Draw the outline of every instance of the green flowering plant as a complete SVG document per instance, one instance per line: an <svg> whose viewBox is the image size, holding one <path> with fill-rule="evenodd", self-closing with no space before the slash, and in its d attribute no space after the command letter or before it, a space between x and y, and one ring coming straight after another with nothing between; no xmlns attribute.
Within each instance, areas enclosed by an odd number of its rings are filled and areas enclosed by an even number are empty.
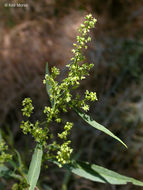
<svg viewBox="0 0 143 190"><path fill-rule="evenodd" d="M83 23L79 29L81 36L77 36L77 43L73 43L75 48L72 51L74 55L71 59L71 63L66 66L70 69L69 70L68 76L59 83L55 79L60 73L59 69L54 66L51 70L51 74L47 73L42 83L47 84L47 91L49 95L51 103L51 107L46 105L43 112L46 116L46 120L44 128L41 127L39 121L34 124L29 121L23 121L20 127L23 131L24 134L30 133L34 138L36 142L41 144L47 153L46 158L50 158L55 159L60 167L64 164L70 163L71 159L70 160L73 149L70 147L71 141L67 138L70 133L73 123L69 122L65 123L63 132L57 135L61 140L63 144L55 144L55 141L53 141L54 145L52 144L49 145L47 142L48 138L52 139L54 135L50 134L49 125L50 122L55 121L58 123L64 122L60 116L60 112L66 112L71 109L74 108L78 109L82 108L84 111L88 111L89 109L88 101L93 101L97 100L96 92L92 92L86 91L84 99L80 100L80 96L78 93L73 96L72 91L79 87L80 81L86 78L89 74L90 69L93 67L93 64L89 64L84 62L85 58L82 53L83 48L87 50L87 43L92 40L88 35L92 27L93 29L95 22L96 24L96 19L89 15L85 17L84 25ZM24 108L22 110L24 116L30 117L34 108L32 105L32 102L30 98L25 98L22 104Z"/></svg>
<svg viewBox="0 0 143 190"><path fill-rule="evenodd" d="M90 30L95 27L96 19L90 14L85 17L85 20L78 30L80 34L77 38L77 42L73 44L74 48L72 50L73 56L70 61L70 63L66 65L69 70L67 77L60 82L57 81L56 78L60 74L60 70L54 66L49 73L48 64L46 66L46 73L43 82L46 86L46 90L48 95L50 99L51 105L44 107L43 114L45 114L46 118L44 122L37 121L34 123L31 122L31 115L33 112L34 108L32 104L32 100L29 98L25 98L22 103L23 108L22 110L23 114L27 119L24 121L22 121L20 127L25 135L31 134L35 141L36 145L28 171L26 169L24 166L19 153L16 152L18 159L18 164L12 173L11 177L15 178L21 181L13 185L12 189L15 190L32 190L40 188L37 184L43 163L42 160L52 162L60 167L62 167L71 172L75 174L93 181L104 183L117 184L125 184L129 182L133 183L135 185L143 186L143 182L141 182L132 178L123 176L110 170L104 168L100 166L94 164L90 164L86 162L77 161L72 158L72 154L74 151L71 145L71 141L69 137L74 123L66 121L62 118L61 113L66 112L73 110L85 121L93 127L103 132L117 140L121 143L127 148L126 144L109 130L92 119L86 112L90 109L89 102L93 102L97 100L96 92L90 92L87 89L84 94L84 98L81 98L80 94L75 91L80 85L81 81L86 79L87 76L89 76L89 72L94 65L90 64L85 61L85 57L82 53L83 49L87 49L88 45L92 38L89 35ZM0 148L2 152L0 155L0 163L12 159L11 155L4 153L7 148L2 140L0 144ZM63 125L63 131L57 133L55 138L49 127L52 122L56 122ZM1 175L1 169L0 172Z"/></svg>

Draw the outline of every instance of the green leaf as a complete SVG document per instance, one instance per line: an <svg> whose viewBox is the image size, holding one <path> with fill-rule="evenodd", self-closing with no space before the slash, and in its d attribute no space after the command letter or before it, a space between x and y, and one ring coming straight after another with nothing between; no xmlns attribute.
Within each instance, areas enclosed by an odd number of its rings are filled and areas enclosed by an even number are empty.
<svg viewBox="0 0 143 190"><path fill-rule="evenodd" d="M51 90L51 87L48 82L47 80L46 83L46 90L49 96L51 95L50 88ZM48 63L46 63L46 74L50 75L49 68L48 67Z"/></svg>
<svg viewBox="0 0 143 190"><path fill-rule="evenodd" d="M34 153L32 157L32 162L31 160L30 167L28 173L27 179L29 186L30 184L29 190L34 190L34 188L35 188L40 174L41 166L43 151L42 147L41 145L37 145L34 151Z"/></svg>
<svg viewBox="0 0 143 190"><path fill-rule="evenodd" d="M46 89L47 93L49 96L49 98L51 94L50 89L52 88L49 83L47 79L46 81ZM47 73L50 77L49 66L48 68L48 63L46 63L46 75ZM54 100L52 100L51 104L54 105Z"/></svg>
<svg viewBox="0 0 143 190"><path fill-rule="evenodd" d="M13 178L20 180L22 180L22 177L20 175L16 174L14 174L16 173L5 166L4 165L0 165L0 177L2 177L6 179Z"/></svg>
<svg viewBox="0 0 143 190"><path fill-rule="evenodd" d="M9 160L8 163L13 169L14 173L19 167L15 161L11 160Z"/></svg>
<svg viewBox="0 0 143 190"><path fill-rule="evenodd" d="M100 166L94 164L90 164L86 162L79 162L74 161L74 162L65 166L65 167L73 173L81 177L83 177L92 181L104 183L107 183L117 185L123 185L129 183L131 183L138 186L143 186L143 182L137 180L133 178L124 176Z"/></svg>
<svg viewBox="0 0 143 190"><path fill-rule="evenodd" d="M19 167L23 167L22 159L21 158L20 154L16 149L15 151L16 155L17 155Z"/></svg>
<svg viewBox="0 0 143 190"><path fill-rule="evenodd" d="M0 128L0 143L2 140L2 130Z"/></svg>
<svg viewBox="0 0 143 190"><path fill-rule="evenodd" d="M103 132L117 140L121 143L127 148L127 146L121 139L116 136L109 130L100 124L95 121L88 115L80 111L75 109L75 110L81 118L93 127Z"/></svg>
<svg viewBox="0 0 143 190"><path fill-rule="evenodd" d="M0 177L2 177L6 176L9 172L10 171L6 166L2 165L0 165Z"/></svg>

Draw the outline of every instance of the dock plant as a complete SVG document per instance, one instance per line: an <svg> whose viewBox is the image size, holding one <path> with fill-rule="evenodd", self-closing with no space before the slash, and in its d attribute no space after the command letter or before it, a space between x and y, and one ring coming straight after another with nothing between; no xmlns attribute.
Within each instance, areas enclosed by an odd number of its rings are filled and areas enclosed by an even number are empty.
<svg viewBox="0 0 143 190"><path fill-rule="evenodd" d="M0 176L4 178L10 177L15 179L16 183L13 185L12 190L28 190L41 189L38 184L38 180L40 175L41 170L46 160L46 163L51 162L60 168L64 168L70 172L85 178L96 182L113 184L116 185L126 184L130 182L135 185L143 186L143 182L141 182L132 178L121 175L113 171L109 170L97 165L86 162L74 160L73 156L74 152L70 138L70 135L73 127L75 127L73 122L66 120L62 118L62 113L73 111L77 113L78 117L82 118L86 122L92 127L105 133L118 141L127 149L127 145L122 140L115 135L108 129L98 123L90 117L87 113L90 109L90 102L94 102L98 100L96 93L86 89L84 93L84 97L79 94L76 89L80 87L80 83L88 77L91 69L93 68L94 64L86 62L85 56L83 54L83 50L85 51L88 47L88 42L90 42L91 38L89 34L91 29L95 28L96 19L90 14L85 16L83 24L81 24L78 30L79 34L76 39L76 43L74 43L72 51L73 55L66 67L68 67L68 72L66 77L59 82L56 77L60 74L60 70L54 66L49 70L47 62L46 67L46 73L43 82L45 85L46 91L50 101L50 105L45 106L43 112L45 116L45 122L38 120L34 122L31 121L31 116L33 113L34 108L32 101L29 97L25 98L22 103L22 113L25 118L21 123L20 128L24 135L31 135L36 144L29 167L24 167L20 154L16 150L17 159L13 159L13 155L8 153L8 148L1 136L0 143ZM56 122L58 127L58 125L63 126L62 131L56 134L53 134L50 128L51 124Z"/></svg>

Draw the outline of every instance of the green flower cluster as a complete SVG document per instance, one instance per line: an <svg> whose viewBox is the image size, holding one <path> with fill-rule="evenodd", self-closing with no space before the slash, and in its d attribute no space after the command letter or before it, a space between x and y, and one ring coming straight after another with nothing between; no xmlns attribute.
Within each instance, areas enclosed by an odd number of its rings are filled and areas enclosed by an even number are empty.
<svg viewBox="0 0 143 190"><path fill-rule="evenodd" d="M30 117L32 113L34 108L32 104L32 100L29 98L25 98L22 103L22 105L25 107L22 109L23 115L24 115L28 117Z"/></svg>
<svg viewBox="0 0 143 190"><path fill-rule="evenodd" d="M94 28L95 22L96 24L96 19L92 17L91 13L85 17L85 19L84 24L81 24L79 31L81 35L77 37L77 43L72 44L76 47L72 51L74 55L71 59L71 63L66 66L69 67L69 71L68 75L59 85L57 81L56 82L54 77L55 77L60 74L59 70L55 66L51 71L51 75L47 74L45 75L44 84L48 83L50 87L50 91L49 96L50 94L51 103L52 101L54 102L54 106L52 108L47 108L52 111L52 112L47 115L50 121L53 116L56 120L59 112L59 108L63 110L61 111L67 112L67 107L72 107L72 103L74 107L79 102L80 106L79 107L84 109L86 111L88 106L86 105L85 101L89 100L93 101L97 99L92 97L96 95L93 92L88 94L88 99L86 94L85 100L81 102L80 100L80 96L76 96L76 101L74 101L74 99L71 93L72 89L76 89L80 85L80 81L86 78L87 75L89 75L89 71L93 66L93 64L84 63L85 58L82 53L82 49L87 49L87 44L90 40L91 42L91 37L88 36L88 32L89 33L91 28ZM89 97L92 96L91 98Z"/></svg>
<svg viewBox="0 0 143 190"><path fill-rule="evenodd" d="M67 122L66 123L64 127L64 131L60 134L58 132L58 137L65 140L67 139L67 135L69 134L71 129L73 125L73 123Z"/></svg>
<svg viewBox="0 0 143 190"><path fill-rule="evenodd" d="M35 139L35 141L43 145L47 151L47 154L44 156L48 159L55 159L58 161L60 168L64 164L70 163L71 154L73 150L70 147L71 140L68 140L68 136L74 123L66 122L63 132L57 134L57 137L59 137L63 143L58 143L54 140L50 145L47 141L49 136L53 139L53 135L49 131L49 123L53 121L59 123L63 121L60 115L61 112L67 112L71 109L81 109L81 108L85 111L89 111L89 105L86 103L89 101L93 101L97 100L96 93L87 91L86 90L84 99L81 99L79 94L72 93L74 89L78 88L81 80L85 79L89 74L90 69L93 67L93 64L89 64L85 62L85 58L82 53L82 49L87 49L87 43L91 41L91 37L88 36L90 29L94 28L95 22L96 24L96 19L90 14L85 17L84 23L80 26L79 30L80 36L77 36L77 43L73 43L74 49L72 50L73 56L70 63L66 66L70 69L69 70L67 77L62 80L61 83L55 80L60 73L59 69L54 66L51 70L51 74L47 73L43 82L48 89L48 93L50 97L51 105L44 108L44 114L46 114L46 124L43 128L39 127L42 125L38 121L33 125L29 120L25 122L23 121L21 125L22 131L23 129L24 134L30 133ZM32 101L27 97L23 102L24 107L22 110L24 116L30 117L33 110Z"/></svg>
<svg viewBox="0 0 143 190"><path fill-rule="evenodd" d="M34 138L36 142L42 144L42 145L46 145L46 142L48 138L48 131L44 129L41 128L38 121L37 120L35 124L31 123L28 119L28 121L24 122L26 121L22 121L21 125L20 126L20 127L23 131L24 134L26 134L30 133Z"/></svg>
<svg viewBox="0 0 143 190"><path fill-rule="evenodd" d="M85 99L88 101L93 101L97 100L96 92L90 92L87 90L86 89L85 95Z"/></svg>
<svg viewBox="0 0 143 190"><path fill-rule="evenodd" d="M43 145L46 145L48 137L48 132L47 130L42 128L43 127L40 127L39 121L35 121L37 122L35 124L31 123L28 119L27 121L22 121L20 127L22 129L24 134L28 134L28 133L32 135L37 143L39 143ZM25 98L22 103L22 105L25 107L21 110L23 111L23 115L28 117L28 118L30 117L32 112L34 108L32 104L32 100L29 98Z"/></svg>
<svg viewBox="0 0 143 190"><path fill-rule="evenodd" d="M58 163L59 167L62 167L62 165L70 163L70 160L71 154L73 150L73 149L70 148L69 145L71 142L70 140L65 142L60 146L60 148L57 153L57 156L56 157L59 164Z"/></svg>
<svg viewBox="0 0 143 190"><path fill-rule="evenodd" d="M59 165L59 167L62 167L63 164L67 164L71 162L70 161L71 154L73 150L69 145L71 142L70 140L67 140L67 137L70 133L70 131L73 125L73 123L67 122L66 123L64 127L64 131L62 133L58 133L58 137L63 140L63 144L61 145L59 150L58 150L56 158L57 158Z"/></svg>
<svg viewBox="0 0 143 190"><path fill-rule="evenodd" d="M0 165L3 164L8 161L12 159L12 155L11 155L5 152L8 150L8 147L3 139L2 141L1 139L0 144Z"/></svg>

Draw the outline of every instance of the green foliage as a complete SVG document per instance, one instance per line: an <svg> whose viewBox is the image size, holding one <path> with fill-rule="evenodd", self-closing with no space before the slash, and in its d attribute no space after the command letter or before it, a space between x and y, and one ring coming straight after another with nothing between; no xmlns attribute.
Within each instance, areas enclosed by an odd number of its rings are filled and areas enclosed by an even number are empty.
<svg viewBox="0 0 143 190"><path fill-rule="evenodd" d="M42 158L43 153L42 146L37 145L35 149L34 153L32 157L32 159L28 173L27 179L29 186L30 184L29 190L33 190L35 187L37 183L38 178L39 178L41 166Z"/></svg>
<svg viewBox="0 0 143 190"><path fill-rule="evenodd" d="M82 53L82 49L87 49L87 43L91 41L91 37L89 37L89 33L96 23L96 19L90 14L85 17L84 23L80 25L79 31L80 35L77 38L77 43L74 43L73 56L70 63L66 66L70 69L69 70L67 77L63 79L60 84L55 78L60 74L59 68L53 67L49 73L48 64L46 66L46 71L45 78L43 82L46 86L46 90L50 98L51 106L45 106L43 112L47 118L43 123L37 120L34 124L30 121L30 117L32 113L34 108L32 104L32 100L29 98L25 98L22 103L23 107L22 111L24 116L28 118L26 121L22 121L20 127L24 134L31 134L37 144L33 154L29 169L27 172L22 161L19 153L16 152L17 156L17 160L18 164L13 161L10 162L14 169L11 174L11 178L12 177L19 180L19 183L14 184L12 188L14 190L18 190L25 189L34 190L37 184L41 169L42 165L42 159L47 162L48 161L52 162L56 164L60 167L64 167L74 173L78 175L94 181L105 183L118 184L125 184L128 182L132 182L133 184L143 186L143 183L128 177L122 176L112 171L106 169L99 166L86 163L72 161L71 157L73 150L71 146L71 142L68 136L70 135L73 123L64 120L61 116L61 112L68 112L72 110L76 111L82 119L95 128L101 131L114 138L127 147L120 139L107 129L93 120L86 114L83 111L87 112L90 108L89 101L93 102L97 100L96 92L90 92L86 89L84 97L82 100L79 94L74 91L80 86L80 82L85 79L89 74L90 69L93 67L93 64L89 64L85 62L85 58ZM0 146L2 152L0 155L0 162L4 163L12 158L9 154L5 153L7 147L2 140ZM58 133L54 136L49 127L51 122L62 123L64 127L62 132ZM5 168L0 168L0 176L2 171L9 171L9 169Z"/></svg>
<svg viewBox="0 0 143 190"><path fill-rule="evenodd" d="M141 182L132 178L124 176L110 170L104 168L100 166L94 164L90 164L86 162L79 162L74 161L74 162L70 164L65 166L68 170L72 171L73 173L77 175L93 181L103 183L107 183L117 185L126 184L130 182L131 183L135 185L142 186L143 186L143 182Z"/></svg>
<svg viewBox="0 0 143 190"><path fill-rule="evenodd" d="M88 123L88 124L97 129L103 132L117 140L121 143L127 148L127 145L120 139L116 136L109 130L103 126L92 119L91 118L90 116L80 111L76 110L76 111L81 118L82 116L82 119Z"/></svg>
<svg viewBox="0 0 143 190"><path fill-rule="evenodd" d="M0 177L3 177L8 176L9 170L7 167L1 164L0 167Z"/></svg>

